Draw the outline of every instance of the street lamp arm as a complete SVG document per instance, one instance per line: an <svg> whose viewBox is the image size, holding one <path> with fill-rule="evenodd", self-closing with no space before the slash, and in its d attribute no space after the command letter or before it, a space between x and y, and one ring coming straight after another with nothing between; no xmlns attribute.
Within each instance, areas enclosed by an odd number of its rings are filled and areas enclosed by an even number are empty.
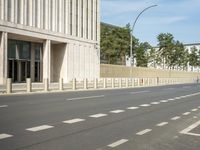
<svg viewBox="0 0 200 150"><path fill-rule="evenodd" d="M140 16L147 10L153 7L159 6L157 5L153 5L151 6L150 6L141 11L138 16L137 16L135 20L132 28L132 33L133 31L135 26Z"/></svg>

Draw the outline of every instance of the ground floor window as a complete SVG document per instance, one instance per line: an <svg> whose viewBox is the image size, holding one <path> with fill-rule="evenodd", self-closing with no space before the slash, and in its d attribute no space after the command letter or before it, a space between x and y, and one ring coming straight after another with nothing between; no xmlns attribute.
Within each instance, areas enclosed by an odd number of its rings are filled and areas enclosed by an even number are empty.
<svg viewBox="0 0 200 150"><path fill-rule="evenodd" d="M26 80L26 78L30 78L35 82L40 82L41 80L41 62L42 48L42 44L15 40L8 40L8 76L10 79L11 77L13 82L25 82Z"/></svg>

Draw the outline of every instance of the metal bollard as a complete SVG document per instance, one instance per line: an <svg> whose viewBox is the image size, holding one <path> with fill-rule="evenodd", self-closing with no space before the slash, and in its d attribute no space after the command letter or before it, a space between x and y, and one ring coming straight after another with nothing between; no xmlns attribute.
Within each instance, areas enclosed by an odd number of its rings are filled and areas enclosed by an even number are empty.
<svg viewBox="0 0 200 150"><path fill-rule="evenodd" d="M46 79L44 79L44 91L47 91L45 92L49 91L49 81L46 77Z"/></svg>
<svg viewBox="0 0 200 150"><path fill-rule="evenodd" d="M97 82L98 82L96 78L94 80L94 89L97 89Z"/></svg>
<svg viewBox="0 0 200 150"><path fill-rule="evenodd" d="M12 79L10 78L8 78L6 82L6 93L8 94L12 93Z"/></svg>
<svg viewBox="0 0 200 150"><path fill-rule="evenodd" d="M28 93L32 92L32 88L31 79L29 78L26 79L27 88L27 92L30 92Z"/></svg>
<svg viewBox="0 0 200 150"><path fill-rule="evenodd" d="M106 86L107 82L107 79L105 77L103 80L103 88L107 88L107 84Z"/></svg>
<svg viewBox="0 0 200 150"><path fill-rule="evenodd" d="M112 78L112 88L115 88L115 80L116 79Z"/></svg>
<svg viewBox="0 0 200 150"><path fill-rule="evenodd" d="M126 88L128 88L129 84L129 80L130 79L126 78Z"/></svg>
<svg viewBox="0 0 200 150"><path fill-rule="evenodd" d="M84 80L84 89L88 89L87 88L88 81L86 77Z"/></svg>
<svg viewBox="0 0 200 150"><path fill-rule="evenodd" d="M59 89L61 92L64 88L63 87L63 78L60 78L59 81Z"/></svg>
<svg viewBox="0 0 200 150"><path fill-rule="evenodd" d="M72 83L72 90L76 90L76 78L73 78Z"/></svg>

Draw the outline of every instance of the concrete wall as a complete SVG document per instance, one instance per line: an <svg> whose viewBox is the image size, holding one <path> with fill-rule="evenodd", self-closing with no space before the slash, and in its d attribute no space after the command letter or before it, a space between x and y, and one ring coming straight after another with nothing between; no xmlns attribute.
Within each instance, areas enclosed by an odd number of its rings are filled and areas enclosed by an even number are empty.
<svg viewBox="0 0 200 150"><path fill-rule="evenodd" d="M114 65L101 64L100 71L100 76L103 78L107 77L110 78L116 78L120 77L125 78L135 77L140 78L140 77L145 78L147 77L148 78L158 77L163 78L195 78L200 77L200 73L194 72L177 71L169 70L155 69L134 67L134 68L124 66Z"/></svg>

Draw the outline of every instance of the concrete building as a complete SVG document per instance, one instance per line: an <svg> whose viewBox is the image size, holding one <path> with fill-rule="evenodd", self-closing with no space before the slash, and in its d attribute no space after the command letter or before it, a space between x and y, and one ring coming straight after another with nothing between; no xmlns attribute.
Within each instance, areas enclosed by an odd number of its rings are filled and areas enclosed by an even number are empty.
<svg viewBox="0 0 200 150"><path fill-rule="evenodd" d="M73 78L81 79L86 78L92 79L100 77L100 50L99 46L100 40L100 13L99 6L100 0L0 0L0 85L5 83L7 78L12 78L13 82L25 82L25 78L31 78L33 82L41 82L45 79L49 79L49 81L54 82L59 81L59 78L63 78L64 82L67 82Z"/></svg>

